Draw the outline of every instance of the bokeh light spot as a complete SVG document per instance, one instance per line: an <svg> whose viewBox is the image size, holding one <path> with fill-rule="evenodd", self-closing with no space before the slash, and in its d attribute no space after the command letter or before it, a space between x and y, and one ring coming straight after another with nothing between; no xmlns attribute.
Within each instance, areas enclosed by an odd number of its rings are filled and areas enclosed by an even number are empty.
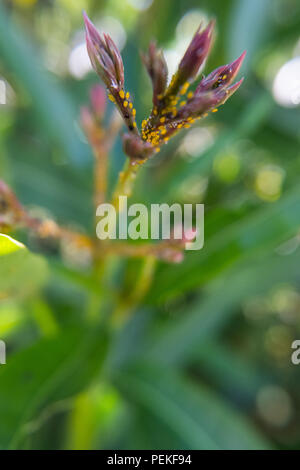
<svg viewBox="0 0 300 470"><path fill-rule="evenodd" d="M187 154L191 157L198 157L204 152L210 148L214 142L215 138L215 129L211 127L205 127L201 128L197 127L190 130L184 139L180 149L182 152Z"/></svg>
<svg viewBox="0 0 300 470"><path fill-rule="evenodd" d="M255 191L258 196L262 199L269 202L273 202L278 200L281 196L282 186L284 178L284 171L280 168L274 165L266 165L259 170L256 177L255 182Z"/></svg>
<svg viewBox="0 0 300 470"><path fill-rule="evenodd" d="M69 55L69 59L68 63L70 72L72 76L78 79L82 79L88 73L92 70L92 68L88 54L86 48L85 42L83 42L75 46Z"/></svg>
<svg viewBox="0 0 300 470"><path fill-rule="evenodd" d="M221 154L215 158L213 167L216 175L220 180L226 183L231 183L235 181L239 174L240 170L240 161L239 156L235 153L230 152L230 153Z"/></svg>
<svg viewBox="0 0 300 470"><path fill-rule="evenodd" d="M152 5L153 1L154 0L127 0L128 3L134 8L141 11L146 10Z"/></svg>
<svg viewBox="0 0 300 470"><path fill-rule="evenodd" d="M266 386L260 390L257 396L257 408L259 413L264 421L269 424L273 426L280 427L287 425L290 420L292 416L292 403L289 395L283 388L276 386Z"/></svg>
<svg viewBox="0 0 300 470"><path fill-rule="evenodd" d="M281 67L276 76L274 81L273 88L273 94L275 101L283 107L292 108L296 107L300 105L300 57L296 57L289 61Z"/></svg>

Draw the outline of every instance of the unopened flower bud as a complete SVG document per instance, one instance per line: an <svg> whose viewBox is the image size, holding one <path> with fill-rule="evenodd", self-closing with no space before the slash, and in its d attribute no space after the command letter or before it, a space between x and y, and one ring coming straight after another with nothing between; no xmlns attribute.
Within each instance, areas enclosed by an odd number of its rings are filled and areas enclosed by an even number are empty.
<svg viewBox="0 0 300 470"><path fill-rule="evenodd" d="M142 161L152 156L155 151L154 147L150 143L144 142L137 136L130 134L125 134L123 137L123 144L124 152L133 160Z"/></svg>
<svg viewBox="0 0 300 470"><path fill-rule="evenodd" d="M148 53L142 55L142 60L147 70L152 82L153 92L153 104L157 105L159 101L159 96L165 92L167 81L168 74L168 70L167 66L162 50L157 49L155 42L151 42L149 46Z"/></svg>
<svg viewBox="0 0 300 470"><path fill-rule="evenodd" d="M212 20L205 30L201 31L200 27L198 28L180 63L177 71L173 78L167 91L167 95L176 95L182 86L187 82L194 80L202 64L203 64L209 53L212 42L212 35L214 27L214 23Z"/></svg>
<svg viewBox="0 0 300 470"><path fill-rule="evenodd" d="M105 113L107 102L106 92L104 88L100 85L96 85L91 89L90 93L90 97L92 108L94 112L97 119L101 120L103 117Z"/></svg>
<svg viewBox="0 0 300 470"><path fill-rule="evenodd" d="M124 71L123 62L119 50L109 35L104 34L103 39L85 12L84 14L84 18L86 29L86 40L88 53L92 64L95 70L99 75L109 89L122 89L124 84Z"/></svg>

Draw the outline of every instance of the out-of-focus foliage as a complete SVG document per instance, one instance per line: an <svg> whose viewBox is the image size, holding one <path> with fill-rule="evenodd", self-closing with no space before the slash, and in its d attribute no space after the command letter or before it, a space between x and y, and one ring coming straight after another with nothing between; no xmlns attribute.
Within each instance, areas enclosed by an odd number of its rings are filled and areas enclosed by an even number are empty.
<svg viewBox="0 0 300 470"><path fill-rule="evenodd" d="M204 72L235 59L245 48L248 52L244 68L245 82L237 94L220 110L170 143L141 171L132 200L145 203L205 203L205 245L202 251L188 253L183 263L176 266L158 263L150 289L141 305L133 310L122 330L110 324L110 313L116 304L126 304L139 279L142 262L113 258L107 267L101 289L97 274L66 248L62 260L53 248L20 231L12 235L25 246L0 234L0 338L7 343L7 365L0 365L0 448L59 449L117 448L122 449L207 449L300 448L300 369L291 362L293 340L300 339L300 231L300 91L292 88L293 75L277 75L285 64L300 62L300 6L298 0L175 0L137 0L4 0L0 6L0 178L11 184L21 201L41 218L50 216L62 224L93 233L92 183L93 157L78 123L79 107L87 103L89 89L99 79L90 69L84 42L82 12L83 7L96 24L109 32L122 50L127 88L133 97L139 124L151 108L151 87L138 55L154 37L164 49L170 68L174 67L201 19L217 18L217 38ZM110 193L124 160L119 138L110 155Z"/></svg>

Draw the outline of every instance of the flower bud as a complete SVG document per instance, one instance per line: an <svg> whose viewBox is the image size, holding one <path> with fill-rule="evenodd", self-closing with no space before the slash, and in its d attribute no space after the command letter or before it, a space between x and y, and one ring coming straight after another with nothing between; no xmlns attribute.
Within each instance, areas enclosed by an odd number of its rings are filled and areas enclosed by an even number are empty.
<svg viewBox="0 0 300 470"><path fill-rule="evenodd" d="M90 99L92 107L92 108L97 119L101 120L103 117L105 113L107 103L107 99L105 89L100 85L96 85L91 89L90 94Z"/></svg>
<svg viewBox="0 0 300 470"><path fill-rule="evenodd" d="M163 95L165 91L166 87L168 74L168 70L167 66L162 50L157 49L155 42L151 42L149 46L148 53L142 55L142 60L147 70L152 82L153 92L153 104L158 106L159 99L159 95Z"/></svg>
<svg viewBox="0 0 300 470"><path fill-rule="evenodd" d="M86 13L84 13L84 18L86 30L86 40L88 53L93 67L98 74L109 89L122 89L124 84L124 71L123 62L119 50L110 37L105 33L102 38L93 24L88 17Z"/></svg>
<svg viewBox="0 0 300 470"><path fill-rule="evenodd" d="M167 95L177 95L180 89L186 82L193 81L197 74L202 64L203 64L209 53L212 42L212 35L214 27L214 23L212 20L202 33L199 26L179 65L178 70L173 78L167 91Z"/></svg>
<svg viewBox="0 0 300 470"><path fill-rule="evenodd" d="M123 137L123 144L124 152L133 160L141 161L146 159L152 156L155 151L154 147L150 143L144 142L137 136L133 134L125 134Z"/></svg>
<svg viewBox="0 0 300 470"><path fill-rule="evenodd" d="M195 92L196 96L200 92L204 92L218 90L223 89L229 86L233 81L237 75L240 69L246 55L246 51L245 50L241 56L238 59L231 63L220 67L215 70L206 77L203 78L199 84Z"/></svg>

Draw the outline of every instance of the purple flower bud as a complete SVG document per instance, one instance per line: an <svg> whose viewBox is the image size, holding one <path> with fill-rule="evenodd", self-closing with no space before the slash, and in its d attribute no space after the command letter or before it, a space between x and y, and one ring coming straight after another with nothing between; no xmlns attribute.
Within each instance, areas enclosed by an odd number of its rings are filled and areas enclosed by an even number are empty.
<svg viewBox="0 0 300 470"><path fill-rule="evenodd" d="M182 85L189 81L192 81L196 76L202 64L203 64L209 53L212 42L213 31L215 22L211 21L204 31L201 32L201 25L197 30L181 61L179 65L178 70L173 78L167 91L167 95L176 95Z"/></svg>
<svg viewBox="0 0 300 470"><path fill-rule="evenodd" d="M196 228L192 228L186 229L184 227L181 223L174 226L171 232L170 241L173 244L184 247L185 244L192 241L196 238L197 233L197 229Z"/></svg>
<svg viewBox="0 0 300 470"><path fill-rule="evenodd" d="M242 84L243 80L233 84L245 57L245 52L236 60L230 64L219 67L207 76L201 79L195 91L187 91L190 85L197 75L208 55L212 42L214 25L214 21L210 22L204 30L198 28L180 63L177 71L167 88L167 79L168 69L162 51L158 49L155 42L151 43L147 53L141 56L151 79L153 90L153 108L149 117L143 120L140 135L136 124L136 114L130 93L124 89L124 74L123 63L119 52L112 40L107 34L100 35L85 13L84 15L86 30L87 47L93 66L106 85L109 91L108 97L118 108L123 118L129 132L123 139L124 150L134 163L145 160L160 150L160 146L167 143L169 139L182 129L188 128L198 119L204 116L210 111L214 112L218 106L225 103ZM91 99L95 115L100 117L105 104L104 98L99 89L92 92ZM88 123L90 118L84 110L82 117L82 122Z"/></svg>
<svg viewBox="0 0 300 470"><path fill-rule="evenodd" d="M88 134L93 130L95 126L95 122L92 114L89 108L87 107L82 107L80 110L80 122L82 127L86 134Z"/></svg>
<svg viewBox="0 0 300 470"><path fill-rule="evenodd" d="M194 36L181 61L179 65L179 70L181 75L184 75L184 81L195 78L201 66L204 62L208 55L211 46L212 40L212 34L214 27L214 21L212 21L203 32L200 32L200 26Z"/></svg>
<svg viewBox="0 0 300 470"><path fill-rule="evenodd" d="M166 262L169 263L177 264L181 263L184 259L184 255L182 251L182 250L171 247L166 247L165 249L160 252L158 256L161 260Z"/></svg>
<svg viewBox="0 0 300 470"><path fill-rule="evenodd" d="M157 49L155 42L150 42L148 53L140 55L144 64L147 70L152 82L153 92L153 104L158 105L159 100L158 96L163 94L166 88L168 73L168 69L162 50Z"/></svg>
<svg viewBox="0 0 300 470"><path fill-rule="evenodd" d="M116 105L127 126L128 130L134 134L138 135L137 125L135 121L136 111L130 98L130 93L124 91L124 70L122 58L118 49L109 35L105 34L101 37L97 30L86 14L84 12L84 18L86 29L86 38L87 48L91 62L95 70L108 88L109 92L108 96Z"/></svg>
<svg viewBox="0 0 300 470"><path fill-rule="evenodd" d="M96 85L91 89L90 94L90 99L93 111L94 111L96 117L101 120L103 117L105 113L107 102L106 92L104 88L100 85Z"/></svg>
<svg viewBox="0 0 300 470"><path fill-rule="evenodd" d="M231 84L237 75L243 62L246 52L244 52L238 59L231 63L220 67L215 70L206 77L203 78L196 89L194 94L191 99L187 101L186 105L180 109L177 117L181 119L185 119L189 117L198 117L223 104L234 94L241 85L243 81L243 79L231 86Z"/></svg>
<svg viewBox="0 0 300 470"><path fill-rule="evenodd" d="M197 95L198 92L205 92L213 90L218 90L223 89L232 83L239 71L246 55L246 51L245 50L241 56L238 59L231 63L220 67L215 70L206 77L203 78L200 83L196 89L195 94Z"/></svg>
<svg viewBox="0 0 300 470"><path fill-rule="evenodd" d="M118 49L111 38L105 33L102 38L93 24L90 20L85 12L83 13L86 30L86 40L88 53L93 67L98 74L109 89L119 89L123 88L124 82L124 70L122 58Z"/></svg>
<svg viewBox="0 0 300 470"><path fill-rule="evenodd" d="M239 82L229 87L218 90L206 92L202 92L195 95L193 99L188 102L179 112L177 117L182 120L191 117L195 118L200 117L205 114L223 104L233 95L242 84L244 79L242 78Z"/></svg>
<svg viewBox="0 0 300 470"><path fill-rule="evenodd" d="M140 137L133 134L125 134L123 137L123 144L124 152L133 160L140 161L145 160L152 156L155 151L155 149L151 144L140 139Z"/></svg>

